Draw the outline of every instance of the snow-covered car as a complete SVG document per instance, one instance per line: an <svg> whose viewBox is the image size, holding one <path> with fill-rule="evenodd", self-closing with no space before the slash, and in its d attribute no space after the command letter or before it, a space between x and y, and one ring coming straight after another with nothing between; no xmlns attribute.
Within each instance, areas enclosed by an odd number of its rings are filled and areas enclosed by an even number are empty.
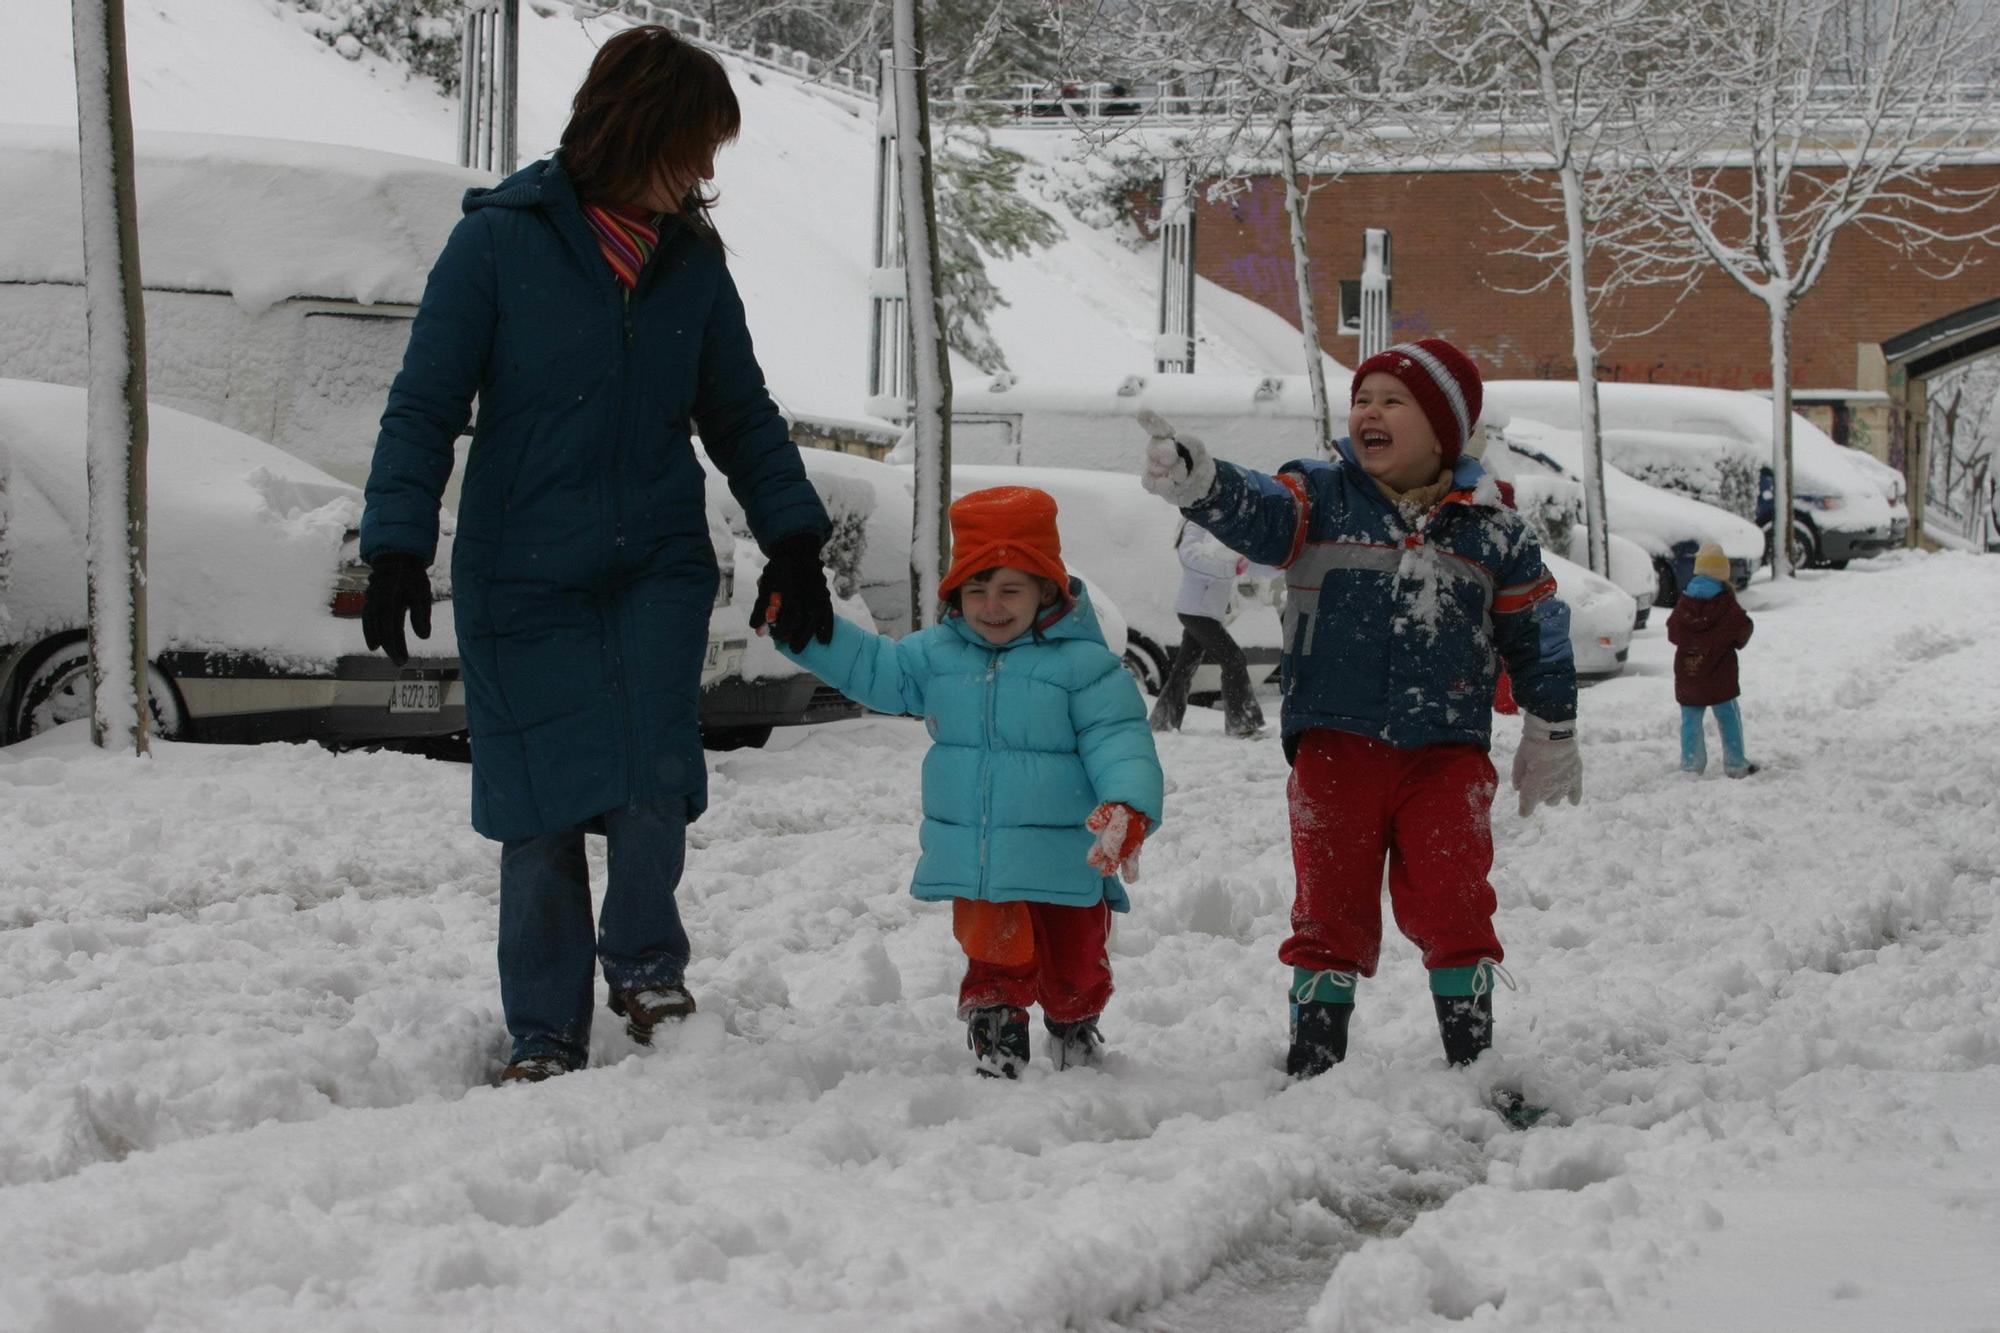
<svg viewBox="0 0 2000 1333"><path fill-rule="evenodd" d="M437 604L430 639L409 641L419 655L399 669L363 644L359 615L367 574L356 555L362 497L359 489L246 434L155 404L149 407L147 609L152 714L157 735L195 741L315 740L340 744L455 735L466 726L444 559L432 579ZM91 712L87 645L85 391L65 386L0 379L0 739L16 742Z"/></svg>
<svg viewBox="0 0 2000 1333"><path fill-rule="evenodd" d="M1646 553L1657 574L1656 605L1671 606L1692 576L1693 559L1701 545L1712 542L1720 546L1730 561L1732 581L1738 588L1745 587L1765 556L1764 533L1754 524L1716 507L1676 493L1647 486L1607 462L1604 471L1608 529L1635 543ZM1557 476L1580 483L1583 447L1578 433L1516 415L1500 426L1500 442L1487 444L1483 461L1495 476L1514 483L1519 494L1534 476Z"/></svg>
<svg viewBox="0 0 2000 1333"><path fill-rule="evenodd" d="M1634 598L1617 584L1564 557L1544 551L1544 562L1557 583L1557 595L1570 610L1570 638L1577 675L1588 678L1614 675L1623 670L1635 624Z"/></svg>
<svg viewBox="0 0 2000 1333"><path fill-rule="evenodd" d="M1753 521L1768 533L1771 519L1771 403L1767 397L1736 391L1667 385L1601 384L1599 409L1607 461L1646 484L1682 493ZM1839 444L1798 413L1791 414L1794 489L1793 538L1802 564L1834 567L1905 544L1909 514L1902 498L1902 478L1885 464ZM1574 383L1498 380L1487 385L1487 401L1510 413L1575 431L1580 412Z"/></svg>

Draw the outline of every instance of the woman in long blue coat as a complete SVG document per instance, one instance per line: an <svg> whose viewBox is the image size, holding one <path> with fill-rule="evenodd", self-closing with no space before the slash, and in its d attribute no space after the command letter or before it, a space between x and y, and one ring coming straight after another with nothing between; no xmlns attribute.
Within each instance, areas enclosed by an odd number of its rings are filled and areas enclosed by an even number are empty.
<svg viewBox="0 0 2000 1333"><path fill-rule="evenodd" d="M465 213L432 270L402 368L388 398L366 491L361 550L372 569L363 626L370 646L406 661L404 622L427 637L440 504L459 435L478 404L453 545L452 597L473 742L472 825L502 843L499 972L513 1055L501 1079L536 1081L586 1063L595 965L601 961L613 1009L642 1044L658 1022L694 1011L683 979L690 952L675 900L688 824L706 805L706 775L697 723L700 667L719 573L705 518L704 477L690 437L698 433L769 557L757 606L787 643L831 636L832 611L818 554L830 524L762 378L704 190L717 147L736 136L741 114L721 64L660 26L639 26L606 41L579 90L558 153L464 199ZM594 941L584 832L608 835L609 881Z"/></svg>

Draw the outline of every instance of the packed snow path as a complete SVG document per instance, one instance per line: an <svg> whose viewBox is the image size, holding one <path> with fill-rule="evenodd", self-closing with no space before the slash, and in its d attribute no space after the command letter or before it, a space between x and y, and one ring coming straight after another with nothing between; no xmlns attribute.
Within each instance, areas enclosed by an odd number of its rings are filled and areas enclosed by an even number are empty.
<svg viewBox="0 0 2000 1333"><path fill-rule="evenodd" d="M1289 1087L1280 1072L1289 863L1279 745L1227 741L1206 709L1164 747L1171 802L1115 941L1107 1066L1055 1075L1043 1057L1019 1084L974 1079L952 1007L959 962L944 910L908 899L922 726L876 719L780 737L768 751L719 754L684 893L701 1014L644 1053L601 1011L591 1070L528 1089L487 1087L503 1052L493 960L496 849L465 828L466 772L408 757L165 745L150 763L94 755L74 728L0 754L0 1254L0 1327L53 1333L82 1329L1202 1329L1991 1328L2000 1302L2000 1014L2000 561L1904 555L1745 594L1758 634L1744 658L1746 731L1762 772L1746 782L1680 776L1664 632L1640 633L1626 675L1585 692L1586 804L1524 819L1498 806L1500 929L1522 991L1501 993L1498 1059L1470 1074L1444 1070L1420 965L1399 938L1361 994L1351 1061L1318 1081ZM1511 1134L1480 1104L1483 1085L1513 1078L1567 1124ZM1504 774L1518 724L1498 719L1495 759Z"/></svg>

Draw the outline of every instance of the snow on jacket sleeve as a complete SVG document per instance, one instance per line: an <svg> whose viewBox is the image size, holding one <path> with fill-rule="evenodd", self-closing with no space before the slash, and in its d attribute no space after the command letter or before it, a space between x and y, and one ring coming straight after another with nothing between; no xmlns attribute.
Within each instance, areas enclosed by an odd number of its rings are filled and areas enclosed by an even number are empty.
<svg viewBox="0 0 2000 1333"><path fill-rule="evenodd" d="M481 213L460 219L430 272L401 368L389 393L366 486L360 552L364 562L384 552L414 553L429 563L436 555L440 503L453 467L455 441L470 419L472 404L484 380L497 320L495 265L490 224Z"/></svg>
<svg viewBox="0 0 2000 1333"><path fill-rule="evenodd" d="M866 630L836 615L832 640L824 644L810 639L803 650L795 651L774 639L779 651L842 693L877 713L921 715L925 712L926 689L931 673L927 648L933 632L921 630L898 641Z"/></svg>
<svg viewBox="0 0 2000 1333"><path fill-rule="evenodd" d="M1524 710L1549 722L1573 720L1577 714L1577 690L1568 607L1556 594L1555 581L1547 570L1538 544L1517 515L1506 513L1515 543L1510 557L1502 562L1491 610L1495 641L1511 678L1513 693Z"/></svg>
<svg viewBox="0 0 2000 1333"><path fill-rule="evenodd" d="M1277 478L1221 460L1216 461L1216 482L1205 498L1182 513L1230 548L1257 563L1283 569L1293 561L1303 545L1311 516L1309 488L1300 463L1289 464Z"/></svg>
<svg viewBox="0 0 2000 1333"><path fill-rule="evenodd" d="M1145 814L1156 829L1163 820L1164 780L1143 696L1120 661L1105 651L1101 670L1070 693L1071 723L1078 740L1078 750L1098 803L1121 802Z"/></svg>
<svg viewBox="0 0 2000 1333"><path fill-rule="evenodd" d="M806 530L825 536L832 527L757 364L740 295L726 267L720 267L717 290L703 340L693 412L704 448L725 476L760 546L768 552L779 539Z"/></svg>

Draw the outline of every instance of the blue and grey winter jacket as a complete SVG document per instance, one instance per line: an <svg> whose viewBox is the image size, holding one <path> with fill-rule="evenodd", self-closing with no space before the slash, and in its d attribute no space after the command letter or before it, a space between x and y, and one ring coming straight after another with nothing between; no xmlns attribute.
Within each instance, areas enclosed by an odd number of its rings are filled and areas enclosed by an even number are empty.
<svg viewBox="0 0 2000 1333"><path fill-rule="evenodd" d="M453 603L473 746L472 823L483 834L503 841L557 831L634 802L684 798L693 817L706 805L706 772L697 727L699 676L718 573L705 515L704 474L690 439L694 424L764 547L796 531L827 532L829 521L762 378L721 248L670 216L629 300L613 275L560 164L552 159L526 167L490 190L469 190L461 219L433 267L384 416L366 489L360 553L435 556L441 498L454 464L454 442L478 401L453 546Z"/></svg>
<svg viewBox="0 0 2000 1333"><path fill-rule="evenodd" d="M1402 749L1438 744L1488 745L1498 665L1504 660L1522 708L1550 722L1576 717L1576 687L1567 608L1556 596L1537 543L1474 459L1460 459L1445 497L1413 528L1354 460L1348 440L1341 439L1338 461L1294 460L1273 477L1218 460L1214 488L1184 514L1253 561L1285 568L1288 576L1283 657L1283 733L1289 743L1308 730L1324 728L1368 736Z"/></svg>
<svg viewBox="0 0 2000 1333"><path fill-rule="evenodd" d="M1085 860L1095 840L1084 820L1102 802L1123 802L1159 824L1163 815L1163 775L1137 684L1107 647L1081 581L1072 581L1076 605L1053 623L995 648L958 616L894 641L838 619L831 644L812 642L791 657L837 689L878 712L921 716L934 743L923 762L921 851L911 890L918 899L1028 900L1080 907L1106 900L1120 912L1130 907L1118 878L1101 876Z"/></svg>

